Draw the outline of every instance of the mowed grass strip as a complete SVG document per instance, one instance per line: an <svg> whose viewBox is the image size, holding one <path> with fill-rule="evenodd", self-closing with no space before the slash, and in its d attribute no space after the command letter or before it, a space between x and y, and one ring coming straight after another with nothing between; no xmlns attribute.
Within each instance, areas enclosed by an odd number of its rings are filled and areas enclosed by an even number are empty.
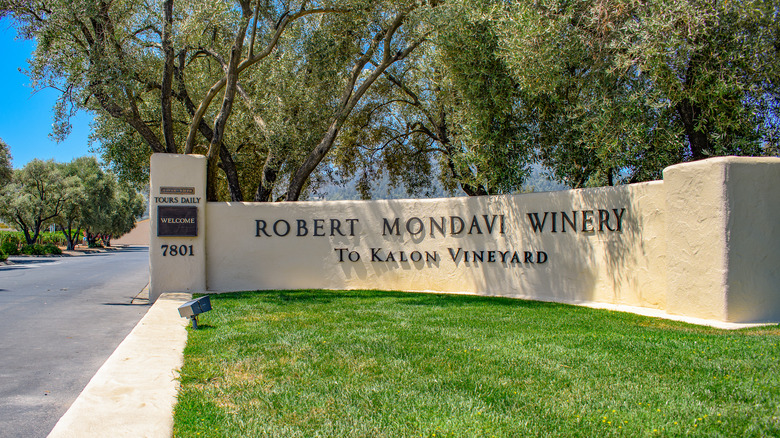
<svg viewBox="0 0 780 438"><path fill-rule="evenodd" d="M190 330L175 417L174 435L178 437L495 437L542 436L698 436L715 437L780 436L780 326L727 331L622 313L559 304L485 297L364 291L303 291L238 292L211 296L213 310L200 317L200 330Z"/></svg>

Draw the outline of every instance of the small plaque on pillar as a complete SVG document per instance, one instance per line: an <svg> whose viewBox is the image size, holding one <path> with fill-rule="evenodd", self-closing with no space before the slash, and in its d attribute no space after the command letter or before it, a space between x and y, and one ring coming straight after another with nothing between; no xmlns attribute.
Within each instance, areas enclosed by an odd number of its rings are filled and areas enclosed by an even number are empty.
<svg viewBox="0 0 780 438"><path fill-rule="evenodd" d="M160 194L172 194L187 195L191 195L195 194L195 187L175 187L165 186L160 188Z"/></svg>
<svg viewBox="0 0 780 438"><path fill-rule="evenodd" d="M197 221L198 207L194 206L157 206L157 236L193 237L197 237L198 233Z"/></svg>

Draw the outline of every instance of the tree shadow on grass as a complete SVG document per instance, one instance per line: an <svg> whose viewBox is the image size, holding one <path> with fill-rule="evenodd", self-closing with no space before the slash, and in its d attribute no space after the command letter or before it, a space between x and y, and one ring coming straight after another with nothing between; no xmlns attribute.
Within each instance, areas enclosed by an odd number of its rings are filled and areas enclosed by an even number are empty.
<svg viewBox="0 0 780 438"><path fill-rule="evenodd" d="M292 304L310 303L315 304L327 304L338 300L355 299L374 301L392 299L397 300L397 305L416 306L447 307L455 307L479 304L489 304L495 306L523 308L569 308L569 305L549 302L525 300L493 296L485 296L393 291L363 290L347 290L343 291L331 290L270 290L266 291L250 291L215 294L211 295L211 299L217 301L229 301L249 299L278 305L287 303Z"/></svg>
<svg viewBox="0 0 780 438"><path fill-rule="evenodd" d="M485 306L516 310L538 310L545 314L551 311L555 313L562 312L560 321L553 324L580 325L579 330L616 330L626 326L632 326L642 330L660 330L703 335L729 335L738 334L775 335L780 333L780 324L737 330L722 330L716 328L604 309L595 309L563 303L528 300L495 296L370 290L264 290L209 294L216 307L220 307L220 301L228 308L231 302L244 301L244 306L261 305L283 306L290 305L320 305L352 300L360 300L368 306L384 301L391 306L443 308ZM209 325L198 325L209 330L217 328Z"/></svg>

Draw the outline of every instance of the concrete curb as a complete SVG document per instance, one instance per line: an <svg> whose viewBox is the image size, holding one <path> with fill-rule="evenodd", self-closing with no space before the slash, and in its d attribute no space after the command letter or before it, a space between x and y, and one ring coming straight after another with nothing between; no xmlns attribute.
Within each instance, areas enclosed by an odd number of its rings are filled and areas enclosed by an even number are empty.
<svg viewBox="0 0 780 438"><path fill-rule="evenodd" d="M181 293L168 293L160 296L151 308L98 371L48 436L52 438L67 437L171 437L173 425L172 412L176 401L178 386L177 376L183 360L183 351L187 338L186 326L189 320L178 316L177 307L191 298L191 294Z"/></svg>

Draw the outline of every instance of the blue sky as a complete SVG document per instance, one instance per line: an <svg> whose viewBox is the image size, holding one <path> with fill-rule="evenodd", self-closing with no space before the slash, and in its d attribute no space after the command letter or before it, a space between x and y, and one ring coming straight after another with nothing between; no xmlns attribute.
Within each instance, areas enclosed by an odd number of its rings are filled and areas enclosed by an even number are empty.
<svg viewBox="0 0 780 438"><path fill-rule="evenodd" d="M67 162L76 157L91 155L88 137L90 133L89 124L93 118L83 111L73 121L73 130L65 141L57 143L50 138L52 122L52 109L58 94L57 90L46 89L33 94L29 78L18 70L27 68L27 61L34 48L34 42L15 39L16 33L8 19L1 19L0 24L0 53L3 53L3 61L0 65L0 81L3 93L0 102L0 136L10 148L14 168L20 168L35 158Z"/></svg>

